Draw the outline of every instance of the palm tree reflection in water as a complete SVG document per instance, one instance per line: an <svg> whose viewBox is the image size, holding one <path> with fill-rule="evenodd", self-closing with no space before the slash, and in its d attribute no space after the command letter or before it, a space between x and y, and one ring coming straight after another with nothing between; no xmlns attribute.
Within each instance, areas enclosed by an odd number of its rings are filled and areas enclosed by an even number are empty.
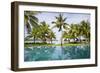
<svg viewBox="0 0 100 73"><path fill-rule="evenodd" d="M41 61L56 60L62 60L77 59L85 59L90 58L90 46L88 45L86 46L70 46L62 47L58 46L54 47L48 47L50 46L46 47L48 46L35 47L31 47L25 48L24 55L24 60L25 62L32 61Z"/></svg>

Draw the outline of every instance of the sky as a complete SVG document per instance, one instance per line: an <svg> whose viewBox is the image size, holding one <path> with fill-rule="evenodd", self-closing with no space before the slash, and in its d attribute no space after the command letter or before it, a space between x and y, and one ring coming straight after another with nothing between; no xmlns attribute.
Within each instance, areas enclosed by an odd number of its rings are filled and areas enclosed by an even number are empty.
<svg viewBox="0 0 100 73"><path fill-rule="evenodd" d="M85 14L81 13L69 13L65 12L67 13L64 12L60 14L63 14L64 19L66 16L67 20L65 22L69 24L74 23L79 23L83 20L87 20L90 21L90 14L86 14L85 12ZM40 13L36 15L35 16L39 19L40 23L41 21L45 21L49 24L51 25L49 26L52 26L51 22L55 20L55 16L57 16L61 13L57 12L59 13L55 12L44 12Z"/></svg>
<svg viewBox="0 0 100 73"><path fill-rule="evenodd" d="M90 21L90 14L82 13L73 13L61 12L62 15L63 13L63 17L66 18L67 18L65 22L69 24L75 23L74 24L80 23L82 20L88 21L86 20ZM35 15L39 20L39 22L46 21L46 22L50 27L51 28L56 24L53 24L51 23L57 19L54 18L60 14L60 12L40 12L42 13L37 13L39 14ZM55 34L56 34L56 38L58 41L58 43L60 43L61 33L60 31L59 33L57 28L53 28L55 29L52 29Z"/></svg>

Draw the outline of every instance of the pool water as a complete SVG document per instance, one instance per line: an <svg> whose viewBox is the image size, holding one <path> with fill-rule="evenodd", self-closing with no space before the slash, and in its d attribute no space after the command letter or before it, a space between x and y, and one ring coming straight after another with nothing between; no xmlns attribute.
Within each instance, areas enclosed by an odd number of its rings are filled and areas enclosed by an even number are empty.
<svg viewBox="0 0 100 73"><path fill-rule="evenodd" d="M49 46L40 46L28 47L24 49L24 60L25 62L32 61L42 61L57 60L62 60L77 59L85 59L90 58L90 46L88 45L84 45L86 46L62 46L64 47L58 46L51 46L53 47Z"/></svg>

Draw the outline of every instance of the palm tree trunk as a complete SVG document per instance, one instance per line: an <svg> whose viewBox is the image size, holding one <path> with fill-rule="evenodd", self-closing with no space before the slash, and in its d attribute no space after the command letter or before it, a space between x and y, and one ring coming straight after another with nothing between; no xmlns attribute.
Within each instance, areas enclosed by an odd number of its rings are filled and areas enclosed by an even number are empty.
<svg viewBox="0 0 100 73"><path fill-rule="evenodd" d="M35 35L34 37L34 44L35 42Z"/></svg>
<svg viewBox="0 0 100 73"><path fill-rule="evenodd" d="M44 43L46 43L46 37L44 35L43 42Z"/></svg>
<svg viewBox="0 0 100 73"><path fill-rule="evenodd" d="M61 39L61 46L63 46L62 41L62 36Z"/></svg>
<svg viewBox="0 0 100 73"><path fill-rule="evenodd" d="M62 41L63 43L62 34L62 30L61 32L61 48L63 45Z"/></svg>
<svg viewBox="0 0 100 73"><path fill-rule="evenodd" d="M52 38L51 40L51 45L52 43Z"/></svg>

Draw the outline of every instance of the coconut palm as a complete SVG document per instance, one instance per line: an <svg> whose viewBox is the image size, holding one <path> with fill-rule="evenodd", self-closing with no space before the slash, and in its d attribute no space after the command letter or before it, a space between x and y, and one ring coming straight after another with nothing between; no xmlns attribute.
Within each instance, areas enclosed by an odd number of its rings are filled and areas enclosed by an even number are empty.
<svg viewBox="0 0 100 73"><path fill-rule="evenodd" d="M55 27L59 29L58 31L62 33L63 28L66 29L67 29L66 25L68 24L66 23L65 22L67 18L63 18L63 15L61 14L60 13L58 17L54 17L57 19L53 22L52 23L56 25L52 28L54 28ZM61 37L61 47L62 45L62 35Z"/></svg>
<svg viewBox="0 0 100 73"><path fill-rule="evenodd" d="M41 23L41 32L40 30L41 34L41 39L42 39L45 44L48 36L48 33L50 29L49 30L49 25L44 21L42 22Z"/></svg>
<svg viewBox="0 0 100 73"><path fill-rule="evenodd" d="M62 39L63 37L64 41L68 41L69 42L71 38L72 38L70 33L68 32L70 31L66 32L68 31L63 31Z"/></svg>
<svg viewBox="0 0 100 73"><path fill-rule="evenodd" d="M54 32L51 30L49 30L48 35L48 39L50 39L52 45L52 40L55 39L56 39Z"/></svg>
<svg viewBox="0 0 100 73"><path fill-rule="evenodd" d="M78 24L71 24L70 27L69 33L70 33L72 38L77 38L79 36L80 32L80 25Z"/></svg>
<svg viewBox="0 0 100 73"><path fill-rule="evenodd" d="M24 14L24 22L27 29L28 34L29 33L32 31L32 27L34 27L38 25L38 19L35 15L39 13L40 12L30 11L25 11Z"/></svg>
<svg viewBox="0 0 100 73"><path fill-rule="evenodd" d="M48 43L46 42L48 38L52 43L52 39L56 37L55 36L52 30L50 29L48 24L44 21L42 22L41 22L39 26L37 28L33 28L33 29L31 33L32 36L34 40L34 44L36 39L38 40L38 39L43 41L43 43Z"/></svg>
<svg viewBox="0 0 100 73"><path fill-rule="evenodd" d="M40 32L39 25L37 28L33 28L31 35L32 35L34 42L35 44L35 40L39 38Z"/></svg>
<svg viewBox="0 0 100 73"><path fill-rule="evenodd" d="M80 25L81 35L84 36L86 38L87 38L88 41L90 41L90 23L87 21L83 21L79 24L82 24Z"/></svg>

